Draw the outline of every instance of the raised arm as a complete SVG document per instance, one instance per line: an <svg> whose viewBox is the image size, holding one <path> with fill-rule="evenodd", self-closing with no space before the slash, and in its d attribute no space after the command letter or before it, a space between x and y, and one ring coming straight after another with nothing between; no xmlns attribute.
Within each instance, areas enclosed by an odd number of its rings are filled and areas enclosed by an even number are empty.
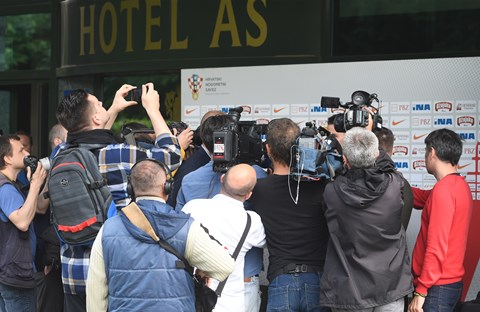
<svg viewBox="0 0 480 312"><path fill-rule="evenodd" d="M131 90L135 89L137 87L126 84L124 84L116 91L115 96L113 102L111 106L107 112L109 114L110 118L106 125L105 124L105 129L110 129L114 123L119 113L128 107L138 104L137 102L133 101L128 101L125 99L128 94Z"/></svg>

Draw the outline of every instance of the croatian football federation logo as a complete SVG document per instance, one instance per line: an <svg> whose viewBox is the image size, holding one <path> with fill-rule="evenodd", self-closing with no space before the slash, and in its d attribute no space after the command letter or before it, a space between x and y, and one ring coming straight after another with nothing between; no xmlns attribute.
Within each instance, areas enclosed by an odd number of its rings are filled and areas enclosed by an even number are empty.
<svg viewBox="0 0 480 312"><path fill-rule="evenodd" d="M200 90L202 86L203 78L196 74L193 74L188 80L189 87L192 93L192 97L195 102L198 98Z"/></svg>

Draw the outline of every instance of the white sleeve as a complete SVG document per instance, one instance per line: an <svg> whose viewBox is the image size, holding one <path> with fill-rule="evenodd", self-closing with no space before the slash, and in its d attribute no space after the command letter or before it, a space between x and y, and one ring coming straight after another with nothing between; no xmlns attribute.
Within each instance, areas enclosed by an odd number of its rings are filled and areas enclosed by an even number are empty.
<svg viewBox="0 0 480 312"><path fill-rule="evenodd" d="M256 212L252 211L247 211L251 218L251 227L248 234L247 239L249 244L250 243L253 247L257 247L262 248L266 247L266 237L264 227L260 217Z"/></svg>
<svg viewBox="0 0 480 312"><path fill-rule="evenodd" d="M87 311L92 312L107 311L108 305L108 286L103 255L102 239L103 227L102 227L97 235L92 247L86 285L86 295Z"/></svg>
<svg viewBox="0 0 480 312"><path fill-rule="evenodd" d="M205 272L207 276L220 281L224 280L234 271L235 263L228 250L220 244L220 243L207 233L208 230L201 225L198 221L194 221L190 227L186 244L185 257L191 265Z"/></svg>

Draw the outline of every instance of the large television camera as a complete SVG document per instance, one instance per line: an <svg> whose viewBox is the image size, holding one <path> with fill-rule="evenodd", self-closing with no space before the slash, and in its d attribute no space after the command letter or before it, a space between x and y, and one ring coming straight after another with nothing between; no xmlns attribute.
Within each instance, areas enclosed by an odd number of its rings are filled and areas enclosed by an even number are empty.
<svg viewBox="0 0 480 312"><path fill-rule="evenodd" d="M297 181L316 181L322 179L329 179L333 180L343 166L340 144L330 132L322 127L316 127L315 123L311 122L307 122L292 149L292 163L290 167L290 176Z"/></svg>
<svg viewBox="0 0 480 312"><path fill-rule="evenodd" d="M232 116L233 122L218 131L214 131L213 136L214 143L213 152L213 170L216 172L225 172L231 167L238 163L255 164L261 164L265 154L263 146L263 142L266 136L267 124L257 124L256 121L240 121L240 117L243 110L242 106L235 108L230 108L228 115Z"/></svg>
<svg viewBox="0 0 480 312"><path fill-rule="evenodd" d="M339 98L322 96L321 101L321 107L328 108L345 108L345 113L337 114L334 120L334 129L338 132L345 132L354 127L367 127L369 124L370 115L372 115L373 123L373 130L382 128L382 118L379 113L380 105L377 95L374 93L370 94L364 91L356 91L352 93L351 102L341 103ZM372 101L376 101L378 106L375 109L372 105Z"/></svg>

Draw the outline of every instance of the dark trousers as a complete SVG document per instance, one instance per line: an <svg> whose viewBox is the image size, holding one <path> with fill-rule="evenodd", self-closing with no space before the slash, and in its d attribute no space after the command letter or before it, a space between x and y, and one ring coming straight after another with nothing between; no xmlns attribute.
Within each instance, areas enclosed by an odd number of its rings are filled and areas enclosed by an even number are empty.
<svg viewBox="0 0 480 312"><path fill-rule="evenodd" d="M64 300L63 295L63 287L61 277L61 267L56 269L52 269L46 276L42 272L38 272L39 276L36 279L37 284L36 286L37 308L37 312L63 312L63 304Z"/></svg>
<svg viewBox="0 0 480 312"><path fill-rule="evenodd" d="M86 295L78 295L64 294L64 311L67 312L86 312Z"/></svg>

